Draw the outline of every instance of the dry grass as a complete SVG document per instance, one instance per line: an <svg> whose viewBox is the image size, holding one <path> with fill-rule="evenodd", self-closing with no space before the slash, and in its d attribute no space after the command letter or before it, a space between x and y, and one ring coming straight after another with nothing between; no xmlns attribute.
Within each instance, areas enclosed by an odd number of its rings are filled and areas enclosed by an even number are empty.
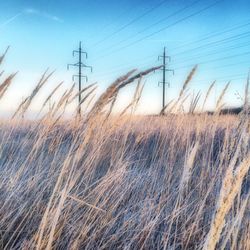
<svg viewBox="0 0 250 250"><path fill-rule="evenodd" d="M78 93L73 93L73 87L65 92L60 99L42 119L30 122L23 119L17 119L19 114L24 115L39 90L47 82L49 75L45 74L34 90L21 105L16 113L16 119L0 123L0 204L0 245L2 249L216 249L250 249L250 229L249 210L250 206L249 143L249 121L248 112L244 112L239 116L226 116L199 114L194 113L199 97L194 97L192 104L192 114L180 115L168 113L164 116L141 117L134 115L125 115L128 109L135 110L142 93L141 78L156 69L155 68L136 74L134 70L116 80L92 106L90 114L70 120L59 120L68 104L76 98ZM139 79L132 101L120 116L111 115L119 90ZM194 74L195 66L184 84L175 106L182 99L187 86ZM94 94L95 84L87 86L83 105ZM43 103L44 107L61 85L58 85ZM220 105L226 89L218 100ZM248 84L244 95L248 96Z"/></svg>

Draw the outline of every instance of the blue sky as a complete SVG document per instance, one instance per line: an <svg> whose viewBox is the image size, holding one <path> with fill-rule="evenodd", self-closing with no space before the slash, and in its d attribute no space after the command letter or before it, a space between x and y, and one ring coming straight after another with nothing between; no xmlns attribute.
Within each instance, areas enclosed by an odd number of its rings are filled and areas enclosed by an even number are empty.
<svg viewBox="0 0 250 250"><path fill-rule="evenodd" d="M64 87L71 87L71 77L75 70L67 71L66 64L75 62L72 56L72 50L77 49L79 40L83 41L83 45L89 56L86 64L93 66L93 73L87 72L90 83L97 81L99 86L98 93L104 90L115 78L133 68L143 69L160 64L157 60L165 45L171 60L169 67L175 70L175 76L169 75L170 87L167 91L168 101L176 96L188 73L195 64L199 64L198 71L190 87L190 93L201 91L205 92L213 80L218 80L214 91L209 101L208 108L212 108L221 90L228 81L232 80L230 88L225 100L230 105L237 105L241 102L235 92L242 93L250 66L250 2L246 0L223 0L219 1L213 0L178 0L130 1L74 0L70 1L40 0L35 1L27 0L0 1L0 52L10 44L11 48L4 66L6 72L19 71L18 76L1 106L0 110L13 110L15 105L25 96L29 93L39 77L46 68L56 69L55 75L42 92L33 107L35 111L44 97L59 81L64 80ZM157 85L161 78L161 73L156 73L148 78L139 110L142 113L155 113L161 108L161 88ZM134 85L121 93L119 106L125 105L131 97Z"/></svg>

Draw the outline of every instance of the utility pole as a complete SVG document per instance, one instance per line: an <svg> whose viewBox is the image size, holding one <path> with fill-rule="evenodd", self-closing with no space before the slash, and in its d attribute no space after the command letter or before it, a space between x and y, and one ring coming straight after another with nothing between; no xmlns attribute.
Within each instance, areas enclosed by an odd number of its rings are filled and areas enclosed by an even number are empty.
<svg viewBox="0 0 250 250"><path fill-rule="evenodd" d="M68 64L67 67L68 71L70 67L70 66L79 68L78 69L78 74L72 76L73 81L76 79L74 78L78 78L78 86L79 94L78 98L79 106L78 112L80 117L81 115L81 103L82 97L81 99L82 83L82 78L85 78L86 82L88 81L88 77L86 75L82 75L82 68L90 68L90 69L92 73L92 67L90 66L85 65L82 61L82 55L85 55L86 60L88 57L88 56L87 52L83 51L82 48L82 44L83 43L79 42L79 49L77 50L73 50L73 57L76 55L78 55L78 62L74 64Z"/></svg>
<svg viewBox="0 0 250 250"><path fill-rule="evenodd" d="M169 88L170 84L169 82L166 82L166 72L172 72L174 75L174 70L170 69L167 68L167 64L166 60L167 58L169 62L171 59L171 57L167 56L166 53L166 47L164 47L163 55L159 56L158 59L158 60L162 59L163 61L163 66L162 71L163 73L162 78L162 82L158 82L160 83L158 84L162 83L163 88L162 103L162 110L164 110L166 103L166 85L167 83Z"/></svg>

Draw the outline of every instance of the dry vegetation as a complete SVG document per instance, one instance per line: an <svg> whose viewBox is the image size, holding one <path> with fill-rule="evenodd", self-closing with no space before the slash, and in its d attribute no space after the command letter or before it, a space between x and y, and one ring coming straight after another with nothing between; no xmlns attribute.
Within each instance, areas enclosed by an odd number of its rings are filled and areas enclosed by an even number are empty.
<svg viewBox="0 0 250 250"><path fill-rule="evenodd" d="M202 114L194 114L200 97L193 95L189 114L175 115L179 111L188 95L186 89L196 70L196 66L187 78L176 101L170 103L161 111L166 116L142 117L127 114L136 109L143 87L141 78L158 68L154 68L137 74L132 71L116 80L96 102L92 105L95 84L89 86L82 91L84 103L91 108L89 113L81 118L77 117L69 121L63 120L63 115L67 106L77 97L74 92L74 86L65 92L57 103L53 103L48 112L40 119L32 122L22 119L32 102L51 74L46 72L32 92L20 105L10 121L0 122L0 198L0 248L5 249L214 249L250 249L250 180L249 169L250 163L248 101L248 83L246 89L243 112L238 116L229 115L220 116L219 111L222 106L222 100L228 86L224 89L217 102L216 113L212 115ZM138 81L133 100L120 115L110 116L120 89L135 81ZM15 75L10 75L0 84L0 96L4 94ZM42 110L61 85L60 83L43 103ZM203 108L213 85L211 85L203 103ZM4 58L0 56L0 65Z"/></svg>

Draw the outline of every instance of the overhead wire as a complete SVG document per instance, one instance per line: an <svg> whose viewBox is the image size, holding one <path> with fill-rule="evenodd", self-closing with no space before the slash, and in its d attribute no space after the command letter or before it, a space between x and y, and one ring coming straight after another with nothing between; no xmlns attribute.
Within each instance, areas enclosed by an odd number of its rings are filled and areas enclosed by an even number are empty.
<svg viewBox="0 0 250 250"><path fill-rule="evenodd" d="M113 51L101 57L98 59L106 57L110 55L125 49L139 43L140 42L146 40L146 39L151 37L163 31L180 23L187 20L188 19L198 15L203 12L215 6L224 0L218 0L211 4L210 4L203 8L190 14L189 15L182 18L178 20L173 23L163 27L162 28L147 35L139 39L132 42L127 45Z"/></svg>
<svg viewBox="0 0 250 250"><path fill-rule="evenodd" d="M139 20L146 16L160 7L168 1L169 0L163 0L155 5L151 8L137 17L133 19L132 20L121 27L113 32L102 39L95 44L93 45L96 46L100 44L109 39L115 35L119 33L125 29Z"/></svg>

